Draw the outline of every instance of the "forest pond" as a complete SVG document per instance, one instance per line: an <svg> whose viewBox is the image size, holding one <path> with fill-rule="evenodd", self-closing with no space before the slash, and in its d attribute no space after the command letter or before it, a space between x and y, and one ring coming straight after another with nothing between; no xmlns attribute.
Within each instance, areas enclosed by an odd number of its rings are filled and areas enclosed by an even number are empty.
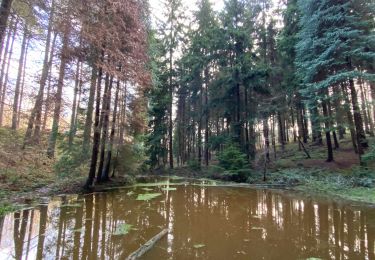
<svg viewBox="0 0 375 260"><path fill-rule="evenodd" d="M134 251L165 228L169 229L169 233L160 240L144 255L142 259L314 259L375 259L375 208L353 205L303 196L292 192L242 187L225 187L211 181L188 181L176 178L159 180L154 183L150 181L130 187L125 187L92 194L56 197L48 203L7 215L0 219L0 259L124 259Z"/></svg>

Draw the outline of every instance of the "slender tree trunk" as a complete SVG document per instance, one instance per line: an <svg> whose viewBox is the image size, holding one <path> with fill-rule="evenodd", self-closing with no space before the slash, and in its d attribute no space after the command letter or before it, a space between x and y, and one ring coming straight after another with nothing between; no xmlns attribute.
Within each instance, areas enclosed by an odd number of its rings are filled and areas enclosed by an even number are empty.
<svg viewBox="0 0 375 260"><path fill-rule="evenodd" d="M173 154L173 90L172 71L173 69L172 50L170 50L170 68L169 87L169 93L170 103L168 108L169 112L168 134L168 138L169 144L168 142L169 150L169 163L170 169L173 169L174 167Z"/></svg>
<svg viewBox="0 0 375 260"><path fill-rule="evenodd" d="M65 31L63 36L62 45L61 61L59 73L59 77L57 87L54 112L52 129L50 134L47 151L48 158L53 158L55 153L55 149L57 138L59 127L61 109L62 101L62 89L63 89L66 67L68 60L68 47L69 37L70 33L69 28L65 28ZM69 25L65 25L68 27Z"/></svg>
<svg viewBox="0 0 375 260"><path fill-rule="evenodd" d="M121 117L120 127L119 136L119 144L122 145L124 141L124 138L126 134L125 130L126 124L126 115L127 97L127 85L125 81L124 84L124 88L122 100L121 113L122 116Z"/></svg>
<svg viewBox="0 0 375 260"><path fill-rule="evenodd" d="M86 182L84 186L85 189L89 189L93 184L95 177L97 162L99 147L100 141L100 137L101 129L99 124L100 118L100 114L101 92L101 87L103 71L102 68L99 68L97 84L96 95L96 102L95 113L94 128L93 145L92 149L90 167L89 174ZM104 52L102 52L102 59L104 59Z"/></svg>
<svg viewBox="0 0 375 260"><path fill-rule="evenodd" d="M113 84L113 76L110 76L110 81L109 79L108 87L103 96L103 107L102 109L104 113L102 115L103 119L102 130L101 144L100 151L100 159L98 169L97 177L97 181L99 184L102 180L102 176L105 158L105 151L108 137L109 123L110 108L111 102L111 91Z"/></svg>
<svg viewBox="0 0 375 260"><path fill-rule="evenodd" d="M28 121L26 133L25 134L23 148L24 148L31 143L36 143L37 145L40 141L40 137L41 117L43 101L44 91L45 86L48 75L49 67L48 59L51 41L52 25L53 21L54 9L54 0L53 0L51 10L47 34L47 38L44 56L43 66L41 78L38 93L35 101L34 106ZM31 140L32 133L34 126L35 122L35 128L34 133L33 140ZM52 61L52 56L51 59Z"/></svg>
<svg viewBox="0 0 375 260"><path fill-rule="evenodd" d="M208 105L208 91L209 77L209 73L208 68L206 68L205 73L205 165L208 166L209 164L209 123L210 115Z"/></svg>
<svg viewBox="0 0 375 260"><path fill-rule="evenodd" d="M344 95L340 89L339 86L334 86L333 89L334 94L335 92L335 96L333 98L333 103L335 110L335 117L336 121L340 140L344 139L345 129L344 124L345 126L344 116L345 112L341 104L342 96Z"/></svg>
<svg viewBox="0 0 375 260"><path fill-rule="evenodd" d="M35 126L33 138L33 143L38 144L40 143L40 135L42 123L41 120L42 116L43 100L44 95L45 87L47 81L49 69L52 65L52 53L49 60L49 51L51 43L51 38L53 26L54 19L55 5L55 0L53 0L51 4L51 9L48 28L47 34L47 38L42 72L38 94L36 99L34 108L35 110L34 114L35 118ZM33 123L34 119L30 117L31 123L30 121L31 130L28 129L30 136L27 138L30 139L31 135L31 131L33 127ZM53 46L54 48L55 39L53 41ZM51 63L48 62L50 59ZM53 53L53 50L50 51ZM26 134L25 139L26 141Z"/></svg>
<svg viewBox="0 0 375 260"><path fill-rule="evenodd" d="M13 36L15 32L13 28L15 28L17 25L18 21L12 18L10 23L7 35L7 37L4 52L2 53L0 53L1 62L0 81L0 101L2 96L1 97L2 92L4 75L5 75L5 70L7 62L6 63L9 53L9 49L11 41L12 35L14 40L14 36Z"/></svg>
<svg viewBox="0 0 375 260"><path fill-rule="evenodd" d="M363 82L361 78L358 79L360 93L361 101L361 108L364 122L365 128L365 132L366 134L370 134L369 122L369 118L367 116L367 111L366 102L363 89Z"/></svg>
<svg viewBox="0 0 375 260"><path fill-rule="evenodd" d="M109 146L108 148L106 161L102 176L102 181L107 181L109 180L109 176L111 160L112 156L114 142L116 123L117 111L119 92L120 86L120 82L118 79L116 90L114 104L112 120L112 124L110 136Z"/></svg>
<svg viewBox="0 0 375 260"><path fill-rule="evenodd" d="M318 118L319 116L319 112L317 106L316 108L316 104L314 104L314 108L311 109L311 121L312 129L313 141L318 145L323 145L323 143L321 129L320 123Z"/></svg>
<svg viewBox="0 0 375 260"><path fill-rule="evenodd" d="M76 131L76 122L77 104L78 90L80 82L80 65L81 63L79 59L77 61L75 77L74 94L72 108L71 120L70 125L69 136L68 143L69 147L71 147L73 143L73 141Z"/></svg>
<svg viewBox="0 0 375 260"><path fill-rule="evenodd" d="M12 38L10 49L7 59L5 76L4 81L0 82L2 83L2 89L0 105L0 126L4 125L3 124L3 118L5 102L5 98L8 84L8 81L10 66L13 53L13 48L17 32L18 19L13 29Z"/></svg>
<svg viewBox="0 0 375 260"><path fill-rule="evenodd" d="M360 156L364 153L363 149L368 147L368 143L366 139L365 133L363 127L363 123L358 104L357 93L354 84L354 82L351 78L349 81L349 86L351 93L353 110L354 118L354 122L356 130L356 136L358 147L358 152Z"/></svg>
<svg viewBox="0 0 375 260"><path fill-rule="evenodd" d="M334 123L333 120L332 110L331 103L331 97L329 96L329 92L327 89L326 94L328 98L326 102L328 111L330 127L333 128ZM332 132L335 148L335 149L339 149L339 144L336 133L336 130L333 129Z"/></svg>
<svg viewBox="0 0 375 260"><path fill-rule="evenodd" d="M344 108L346 112L350 132L351 136L352 143L355 153L358 153L358 148L357 144L356 131L354 125L353 116L350 110L350 101L344 84L341 84L341 88L343 95L345 103Z"/></svg>
<svg viewBox="0 0 375 260"><path fill-rule="evenodd" d="M95 96L95 89L98 75L97 74L97 69L95 65L94 65L92 69L91 83L89 93L89 98L87 107L85 124L83 136L83 143L82 152L84 156L86 156L89 150L91 134L92 129L93 115L94 104Z"/></svg>
<svg viewBox="0 0 375 260"><path fill-rule="evenodd" d="M48 66L49 66L49 73L47 91L43 104L44 104L44 113L43 118L42 131L44 132L46 129L48 116L49 112L50 104L50 95L52 84L52 66L54 55L55 45L56 41L57 33L55 33L54 36L52 43L51 50L50 50Z"/></svg>
<svg viewBox="0 0 375 260"><path fill-rule="evenodd" d="M368 84L370 84L371 94L372 104L373 112L372 110L373 115L373 119L375 124L375 83L371 82Z"/></svg>
<svg viewBox="0 0 375 260"><path fill-rule="evenodd" d="M330 127L329 116L327 104L325 100L322 102L323 114L326 119L325 120L325 131L327 147L327 162L331 162L334 161L333 154L332 142L331 140Z"/></svg>
<svg viewBox="0 0 375 260"><path fill-rule="evenodd" d="M8 20L10 13L13 0L3 0L1 1L0 12L0 53L2 53L3 43L5 36L7 25Z"/></svg>
<svg viewBox="0 0 375 260"><path fill-rule="evenodd" d="M280 143L282 148L281 148L283 152L285 149L285 130L284 132L285 125L284 127L282 115L280 111L278 111L277 114L279 129L278 128L279 132L279 143Z"/></svg>
<svg viewBox="0 0 375 260"><path fill-rule="evenodd" d="M28 40L28 31L26 23L24 26L25 26L23 34L23 38L21 47L21 51L18 68L18 72L15 89L15 93L13 103L12 124L11 129L16 130L17 128L17 123L18 115L19 111L18 110L20 93L21 84L23 72L23 67L25 56L26 49L26 45Z"/></svg>
<svg viewBox="0 0 375 260"><path fill-rule="evenodd" d="M366 133L373 137L374 135L373 130L374 132L374 127L371 116L370 115L368 112L369 109L368 104L365 93L362 79L359 79L359 83L361 98L361 107L363 114L365 125L365 129Z"/></svg>
<svg viewBox="0 0 375 260"><path fill-rule="evenodd" d="M21 86L20 99L18 109L19 113L18 114L17 123L17 127L18 129L20 125L21 115L22 111L21 111L23 99L24 93L25 80L26 72L27 58L29 45L30 39L28 39L28 41L26 45L25 57L24 60L22 72L22 77Z"/></svg>
<svg viewBox="0 0 375 260"><path fill-rule="evenodd" d="M265 155L266 159L269 163L270 160L269 149L270 144L269 137L269 129L268 118L266 117L263 121L263 132L265 147Z"/></svg>

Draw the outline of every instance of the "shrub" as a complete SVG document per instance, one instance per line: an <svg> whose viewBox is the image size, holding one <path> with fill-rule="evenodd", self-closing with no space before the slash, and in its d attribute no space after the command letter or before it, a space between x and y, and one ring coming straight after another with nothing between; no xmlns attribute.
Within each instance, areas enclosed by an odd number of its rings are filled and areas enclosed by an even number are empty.
<svg viewBox="0 0 375 260"><path fill-rule="evenodd" d="M229 145L220 153L218 157L219 163L220 166L227 170L232 171L236 171L244 168L247 164L247 162L246 155L242 153L238 147L233 145Z"/></svg>
<svg viewBox="0 0 375 260"><path fill-rule="evenodd" d="M187 165L189 168L190 169L194 171L199 171L201 168L201 166L198 160L196 159L191 159L193 160L189 160L187 163Z"/></svg>
<svg viewBox="0 0 375 260"><path fill-rule="evenodd" d="M145 161L145 151L143 145L140 143L126 143L119 147L118 154L119 155L113 154L114 162L116 165L117 171L121 174L135 175L137 173L142 170L145 166L143 162Z"/></svg>

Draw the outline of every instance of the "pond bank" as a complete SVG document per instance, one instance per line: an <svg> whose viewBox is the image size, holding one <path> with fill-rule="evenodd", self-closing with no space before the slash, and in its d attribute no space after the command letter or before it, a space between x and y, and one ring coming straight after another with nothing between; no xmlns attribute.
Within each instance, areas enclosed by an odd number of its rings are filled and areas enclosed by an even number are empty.
<svg viewBox="0 0 375 260"><path fill-rule="evenodd" d="M203 168L199 171L186 168L177 168L171 171L169 170L161 171L147 175L137 176L138 182L146 182L149 177L172 177L194 179L198 180L204 178L221 182L215 182L215 186L246 187L250 188L290 190L300 193L307 196L316 196L329 199L340 200L344 200L369 204L375 207L375 181L372 174L361 174L354 176L346 172L332 172L327 170L317 169L286 169L275 172L267 173L265 183L263 180L263 174L254 171L249 177L246 183L239 183L227 181L224 177L220 178L220 175L213 175ZM89 192L82 189L85 178L81 177L77 179L65 178L46 185L35 183L30 187L26 187L21 191L13 191L10 189L3 189L0 194L0 216L23 207L37 204L44 201L53 196L65 194L80 194ZM99 192L127 185L134 183L134 178L128 177L117 177L106 183L95 186L90 192Z"/></svg>
<svg viewBox="0 0 375 260"><path fill-rule="evenodd" d="M277 171L266 173L266 181L263 181L263 173L257 172L252 172L248 178L246 184L256 188L275 188L293 190L306 195L311 195L333 199L344 200L369 204L375 206L375 172L365 170L358 168L344 170L338 171L339 170L332 171L328 169L314 168L292 168L290 169L281 169ZM226 176L221 176L217 174L211 174L205 169L198 171L191 170L187 168L178 168L171 171L164 172L164 174L176 175L182 177L199 178L203 177L214 180L220 180L225 181Z"/></svg>

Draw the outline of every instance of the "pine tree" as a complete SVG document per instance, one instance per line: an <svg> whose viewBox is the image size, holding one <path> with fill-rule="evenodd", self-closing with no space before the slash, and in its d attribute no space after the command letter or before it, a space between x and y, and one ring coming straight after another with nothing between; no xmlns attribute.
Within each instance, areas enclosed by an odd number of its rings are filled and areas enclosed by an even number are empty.
<svg viewBox="0 0 375 260"><path fill-rule="evenodd" d="M361 112L358 103L357 93L354 83L359 77L372 78L369 73L361 73L356 67L355 61L358 54L363 55L368 55L364 49L364 40L366 37L366 32L359 25L363 22L357 12L353 12L353 1L325 0L314 1L309 0L307 1L299 1L299 7L302 14L301 23L301 31L299 35L299 41L297 45L297 64L299 74L303 80L304 86L302 92L309 101L310 107L315 101L315 107L320 104L323 109L323 115L322 119L326 125L325 129L327 140L329 161L333 159L332 150L329 143L330 135L332 129L330 129L330 111L328 111L329 106L326 102L331 102L328 94L329 88L343 83L347 89L350 90L352 106L356 131L356 138L359 154L363 154L363 149L368 146L363 127Z"/></svg>

